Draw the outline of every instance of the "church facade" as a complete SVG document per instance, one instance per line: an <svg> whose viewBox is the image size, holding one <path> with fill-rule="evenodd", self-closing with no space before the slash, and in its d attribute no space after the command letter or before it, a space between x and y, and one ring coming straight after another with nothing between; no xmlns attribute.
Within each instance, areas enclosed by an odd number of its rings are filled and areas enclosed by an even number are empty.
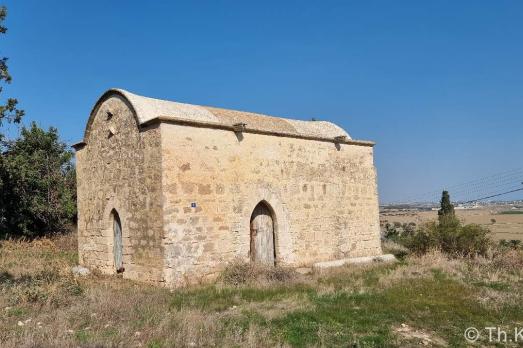
<svg viewBox="0 0 523 348"><path fill-rule="evenodd" d="M329 122L293 120L245 112L166 101L139 96L123 90L111 89L101 96L95 105L88 120L83 141L76 144L78 192L78 235L80 264L106 273L122 273L123 277L170 286L175 286L215 278L226 265L234 260L300 267L322 262L356 257L381 255L377 185L372 142L352 139L343 129Z"/></svg>

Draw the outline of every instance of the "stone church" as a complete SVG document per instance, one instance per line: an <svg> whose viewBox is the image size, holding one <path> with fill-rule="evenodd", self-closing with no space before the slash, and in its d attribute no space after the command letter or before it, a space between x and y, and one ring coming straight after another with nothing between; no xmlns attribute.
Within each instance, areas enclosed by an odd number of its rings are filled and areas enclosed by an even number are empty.
<svg viewBox="0 0 523 348"><path fill-rule="evenodd" d="M139 96L117 88L104 93L96 103L87 122L83 141L74 145L76 151L78 190L78 231L80 264L106 273L121 273L123 277L171 286L175 286L214 278L227 264L236 259L273 265L308 266L321 262L381 255L376 174L373 158L373 142L354 140L341 128L329 122L295 120L239 111L160 100Z"/></svg>

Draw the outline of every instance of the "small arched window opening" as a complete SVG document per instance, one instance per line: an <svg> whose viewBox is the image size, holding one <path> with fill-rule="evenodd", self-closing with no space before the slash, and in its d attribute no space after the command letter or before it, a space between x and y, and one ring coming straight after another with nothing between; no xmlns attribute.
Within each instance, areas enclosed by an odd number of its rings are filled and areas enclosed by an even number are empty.
<svg viewBox="0 0 523 348"><path fill-rule="evenodd" d="M123 249L122 232L122 228L121 221L119 215L116 210L112 210L113 230L113 247L114 263L115 269L117 273L121 273L125 270L123 266Z"/></svg>
<svg viewBox="0 0 523 348"><path fill-rule="evenodd" d="M274 217L271 209L268 204L262 201L254 209L251 215L250 224L250 255L251 261L265 264L274 265L275 263L275 247L274 224Z"/></svg>

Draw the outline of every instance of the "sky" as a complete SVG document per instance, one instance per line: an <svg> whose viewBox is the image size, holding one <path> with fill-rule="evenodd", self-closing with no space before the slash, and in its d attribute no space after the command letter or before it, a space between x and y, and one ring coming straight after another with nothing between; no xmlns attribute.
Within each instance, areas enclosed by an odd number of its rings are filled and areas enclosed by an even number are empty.
<svg viewBox="0 0 523 348"><path fill-rule="evenodd" d="M13 83L5 88L0 97L15 96L26 113L24 123L35 121L42 127L55 126L68 144L81 140L88 115L97 98L107 89L117 87L145 96L203 105L208 105L308 120L312 118L334 122L348 131L352 138L376 141L375 154L381 203L411 201L430 192L523 168L523 1L85 1L0 0L8 8L7 35L0 37L0 56L8 56ZM521 191L502 198L523 199Z"/></svg>

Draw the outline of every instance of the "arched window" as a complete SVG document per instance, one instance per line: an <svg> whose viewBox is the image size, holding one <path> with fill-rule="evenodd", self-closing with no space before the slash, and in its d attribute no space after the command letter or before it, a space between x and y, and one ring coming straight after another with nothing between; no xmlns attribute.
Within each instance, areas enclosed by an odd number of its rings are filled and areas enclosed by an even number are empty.
<svg viewBox="0 0 523 348"><path fill-rule="evenodd" d="M274 225L274 220L272 210L268 205L268 204L262 201L253 210L250 221L250 256L252 261L266 264L275 265L275 248Z"/></svg>
<svg viewBox="0 0 523 348"><path fill-rule="evenodd" d="M123 251L122 232L122 228L120 219L119 215L116 210L113 210L112 213L114 238L113 243L114 265L117 273L121 273L125 270L123 266Z"/></svg>

